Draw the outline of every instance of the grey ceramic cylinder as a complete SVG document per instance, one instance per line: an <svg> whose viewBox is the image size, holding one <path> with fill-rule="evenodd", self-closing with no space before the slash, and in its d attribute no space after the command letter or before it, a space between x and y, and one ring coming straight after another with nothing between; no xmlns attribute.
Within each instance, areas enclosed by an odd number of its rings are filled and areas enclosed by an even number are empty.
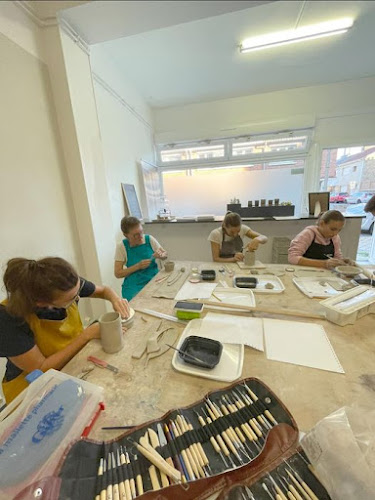
<svg viewBox="0 0 375 500"><path fill-rule="evenodd" d="M101 342L103 350L108 353L115 353L121 350L124 345L124 341L122 329L121 318L120 314L117 312L111 312L103 314L99 319L100 329Z"/></svg>
<svg viewBox="0 0 375 500"><path fill-rule="evenodd" d="M246 251L244 254L244 261L245 265L249 266L253 266L255 263L255 252L253 251Z"/></svg>
<svg viewBox="0 0 375 500"><path fill-rule="evenodd" d="M166 272L172 272L174 270L175 264L173 261L166 261L164 264L164 268Z"/></svg>

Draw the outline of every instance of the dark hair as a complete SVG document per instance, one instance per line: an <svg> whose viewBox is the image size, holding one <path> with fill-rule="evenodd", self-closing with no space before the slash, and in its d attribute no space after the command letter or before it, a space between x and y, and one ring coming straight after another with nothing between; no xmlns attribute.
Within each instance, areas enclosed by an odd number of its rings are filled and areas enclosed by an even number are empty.
<svg viewBox="0 0 375 500"><path fill-rule="evenodd" d="M363 211L368 212L374 213L375 211L375 195L373 195L366 204Z"/></svg>
<svg viewBox="0 0 375 500"><path fill-rule="evenodd" d="M7 298L6 309L11 315L25 318L34 311L37 302L49 302L55 299L56 292L64 292L70 290L77 285L79 277L76 271L68 262L61 258L55 257L48 257L36 261L23 258L14 258L8 261L3 279L7 294Z"/></svg>
<svg viewBox="0 0 375 500"><path fill-rule="evenodd" d="M236 227L241 226L241 219L240 215L234 212L227 212L225 216L222 224L228 227Z"/></svg>
<svg viewBox="0 0 375 500"><path fill-rule="evenodd" d="M322 221L327 224L331 221L334 221L345 222L345 218L341 212L337 210L329 210L321 213L318 218L318 222Z"/></svg>
<svg viewBox="0 0 375 500"><path fill-rule="evenodd" d="M121 229L124 234L128 234L130 230L134 227L138 226L141 223L139 219L135 217L131 216L126 216L122 218L121 223Z"/></svg>

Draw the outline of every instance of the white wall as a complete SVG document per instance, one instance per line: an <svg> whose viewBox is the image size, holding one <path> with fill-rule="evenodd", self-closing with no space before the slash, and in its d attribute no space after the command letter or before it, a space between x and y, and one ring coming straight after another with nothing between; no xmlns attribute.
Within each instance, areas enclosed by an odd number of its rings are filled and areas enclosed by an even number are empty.
<svg viewBox="0 0 375 500"><path fill-rule="evenodd" d="M122 280L116 279L113 274L113 268L115 244L114 239L121 240L120 220L126 213L121 183L134 184L143 213L147 216L147 209L142 177L139 161L143 159L150 162L154 162L152 121L150 109L129 81L125 81L116 71L115 66L109 62L100 46L94 46L90 52L91 65L94 76L94 87L99 120L104 160L105 172L109 195L115 238L112 238L110 254L111 278L110 284L119 292Z"/></svg>
<svg viewBox="0 0 375 500"><path fill-rule="evenodd" d="M0 263L2 268L9 258L17 256L36 258L48 255L59 255L77 265L77 242L69 192L67 188L65 171L52 97L48 69L42 61L8 38L0 32L0 107L1 111L0 130L1 143L0 154L0 246L1 250ZM0 4L2 20L5 14ZM1 288L0 296L4 298L4 292Z"/></svg>
<svg viewBox="0 0 375 500"><path fill-rule="evenodd" d="M297 88L236 98L154 110L154 121L156 142L186 140L198 138L231 136L249 133L259 133L290 128L298 128L315 125L315 139L322 147L337 146L343 143L361 143L373 140L375 132L375 77L357 79L334 84Z"/></svg>

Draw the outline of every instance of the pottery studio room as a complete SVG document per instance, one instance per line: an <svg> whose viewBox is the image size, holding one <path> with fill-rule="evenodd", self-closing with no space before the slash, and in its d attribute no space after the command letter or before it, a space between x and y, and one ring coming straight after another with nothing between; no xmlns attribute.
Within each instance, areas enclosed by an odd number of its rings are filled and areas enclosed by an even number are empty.
<svg viewBox="0 0 375 500"><path fill-rule="evenodd" d="M0 1L0 93L1 97L0 266L0 500L149 500L373 500L375 496L375 367L375 51L375 1L181 1L25 1Z"/></svg>

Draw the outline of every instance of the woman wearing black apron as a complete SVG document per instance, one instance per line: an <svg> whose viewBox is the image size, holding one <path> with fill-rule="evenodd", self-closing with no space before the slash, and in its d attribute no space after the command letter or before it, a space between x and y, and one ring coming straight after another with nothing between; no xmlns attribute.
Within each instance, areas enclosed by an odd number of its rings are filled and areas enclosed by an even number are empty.
<svg viewBox="0 0 375 500"><path fill-rule="evenodd" d="M247 226L242 224L240 216L236 213L228 212L224 218L222 227L214 230L209 235L208 239L211 243L212 256L214 261L219 262L233 262L242 261L244 258L243 250L255 251L259 245L267 242L267 237L256 232ZM252 240L246 246L243 240L246 237Z"/></svg>
<svg viewBox="0 0 375 500"><path fill-rule="evenodd" d="M288 253L288 257L289 263L296 265L309 266L323 268L333 268L342 264L351 263L350 259L344 259L341 250L341 241L339 234L345 224L345 219L341 212L334 210L330 210L320 215L316 226L308 226L292 240Z"/></svg>

